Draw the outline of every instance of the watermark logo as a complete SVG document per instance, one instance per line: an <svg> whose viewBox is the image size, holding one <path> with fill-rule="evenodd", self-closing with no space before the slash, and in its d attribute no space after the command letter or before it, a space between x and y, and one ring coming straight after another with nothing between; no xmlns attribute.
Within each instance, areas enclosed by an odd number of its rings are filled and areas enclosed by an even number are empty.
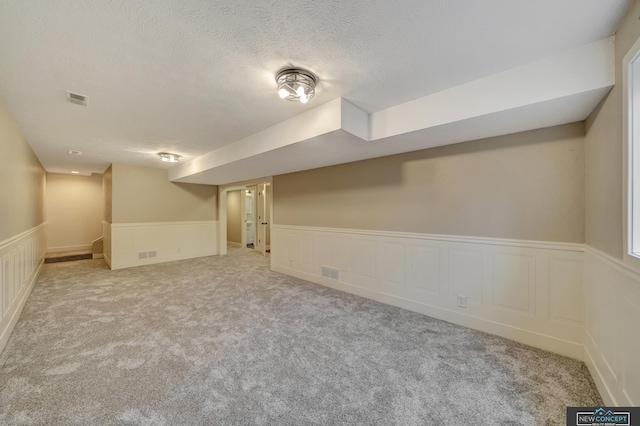
<svg viewBox="0 0 640 426"><path fill-rule="evenodd" d="M601 407L567 407L567 426L640 426L640 407L617 407L613 408Z"/></svg>

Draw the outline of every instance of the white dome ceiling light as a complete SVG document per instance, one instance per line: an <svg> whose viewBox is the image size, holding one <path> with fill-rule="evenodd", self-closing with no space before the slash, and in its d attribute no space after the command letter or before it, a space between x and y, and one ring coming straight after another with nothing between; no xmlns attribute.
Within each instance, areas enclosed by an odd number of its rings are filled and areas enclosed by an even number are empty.
<svg viewBox="0 0 640 426"><path fill-rule="evenodd" d="M288 68L280 71L276 76L276 80L278 87L278 95L283 99L302 103L306 103L314 97L315 93L315 88L318 81L317 77L309 71L298 68Z"/></svg>
<svg viewBox="0 0 640 426"><path fill-rule="evenodd" d="M181 156L177 154L170 153L164 152L160 152L156 155L158 155L161 161L166 162L175 163L180 161Z"/></svg>

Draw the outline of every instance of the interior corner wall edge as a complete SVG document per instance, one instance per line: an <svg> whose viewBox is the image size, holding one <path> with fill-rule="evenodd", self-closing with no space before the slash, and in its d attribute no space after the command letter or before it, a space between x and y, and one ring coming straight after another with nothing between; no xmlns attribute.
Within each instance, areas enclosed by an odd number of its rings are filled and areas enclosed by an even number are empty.
<svg viewBox="0 0 640 426"><path fill-rule="evenodd" d="M105 171L102 176L103 182L103 209L104 207L103 219L105 222L112 223L112 165L110 165Z"/></svg>
<svg viewBox="0 0 640 426"><path fill-rule="evenodd" d="M583 359L583 245L578 244L376 231L278 225L272 225L272 270L468 327L494 334L577 359ZM467 307L458 307L458 296L467 297Z"/></svg>
<svg viewBox="0 0 640 426"><path fill-rule="evenodd" d="M4 349L33 287L36 282L43 264L46 250L46 222L14 237L0 242L0 352Z"/></svg>

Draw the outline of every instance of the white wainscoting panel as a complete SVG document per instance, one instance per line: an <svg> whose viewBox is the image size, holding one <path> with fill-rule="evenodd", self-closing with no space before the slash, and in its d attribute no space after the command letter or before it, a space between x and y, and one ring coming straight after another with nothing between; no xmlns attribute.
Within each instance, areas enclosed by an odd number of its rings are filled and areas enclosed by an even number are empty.
<svg viewBox="0 0 640 426"><path fill-rule="evenodd" d="M410 285L418 290L428 291L437 294L439 293L441 280L440 274L441 270L440 265L441 261L440 250L437 246L415 243L409 245L410 255L410 260L412 267L410 273Z"/></svg>
<svg viewBox="0 0 640 426"><path fill-rule="evenodd" d="M583 244L551 243L500 239L293 226L272 225L271 266L273 270L331 287L415 311L451 322L488 332L582 360L584 335L582 278L583 268ZM322 266L339 270L337 280L322 276ZM457 307L457 296L467 296L467 308Z"/></svg>
<svg viewBox="0 0 640 426"><path fill-rule="evenodd" d="M190 222L167 222L110 224L110 250L108 262L112 270L136 266L214 255L219 253L217 236L218 228L218 221L192 221ZM107 235L109 226L105 226L105 244L107 241ZM105 258L107 253L105 248Z"/></svg>
<svg viewBox="0 0 640 426"><path fill-rule="evenodd" d="M585 332L585 360L592 374L606 405L613 406L640 406L640 274L632 270L620 261L588 246L585 249L585 268L584 281L586 317Z"/></svg>
<svg viewBox="0 0 640 426"><path fill-rule="evenodd" d="M0 242L0 353L4 348L37 279L43 263L46 250L46 222L38 226L7 240Z"/></svg>

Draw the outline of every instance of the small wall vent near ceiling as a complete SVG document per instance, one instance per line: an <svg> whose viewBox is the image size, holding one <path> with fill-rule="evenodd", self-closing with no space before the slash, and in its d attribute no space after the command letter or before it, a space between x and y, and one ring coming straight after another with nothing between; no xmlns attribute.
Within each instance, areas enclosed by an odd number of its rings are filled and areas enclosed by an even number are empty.
<svg viewBox="0 0 640 426"><path fill-rule="evenodd" d="M87 96L72 92L68 91L66 92L67 96L67 100L71 103L77 104L79 105L86 106L87 104Z"/></svg>

